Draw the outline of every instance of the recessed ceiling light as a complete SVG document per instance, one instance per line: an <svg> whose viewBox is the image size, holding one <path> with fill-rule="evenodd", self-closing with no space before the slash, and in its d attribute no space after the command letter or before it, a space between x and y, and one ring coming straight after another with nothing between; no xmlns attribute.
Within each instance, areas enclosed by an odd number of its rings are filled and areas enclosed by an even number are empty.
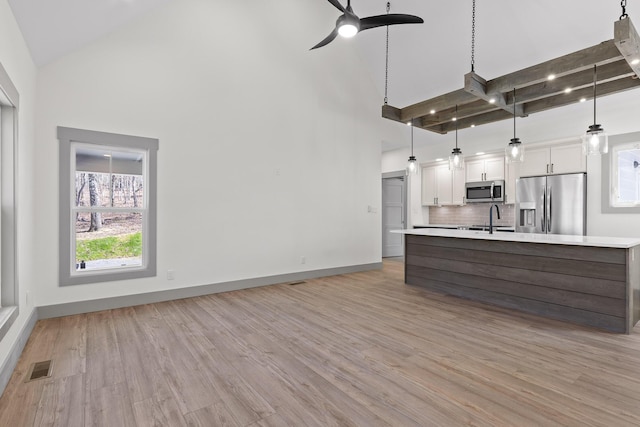
<svg viewBox="0 0 640 427"><path fill-rule="evenodd" d="M550 81L555 79L556 78L555 74L549 74L547 78L549 81L550 79Z"/></svg>
<svg viewBox="0 0 640 427"><path fill-rule="evenodd" d="M492 104L496 102L496 99L494 98L490 98L489 100L489 104L490 103Z"/></svg>
<svg viewBox="0 0 640 427"><path fill-rule="evenodd" d="M580 102L585 102L586 101L586 97L585 99L584 97L580 99Z"/></svg>
<svg viewBox="0 0 640 427"><path fill-rule="evenodd" d="M485 152L477 152L476 155L481 155L485 154Z"/></svg>
<svg viewBox="0 0 640 427"><path fill-rule="evenodd" d="M631 65L636 65L640 64L640 59L636 58L635 60L634 58L631 62Z"/></svg>
<svg viewBox="0 0 640 427"><path fill-rule="evenodd" d="M437 158L436 161L442 161L445 159L441 158Z"/></svg>
<svg viewBox="0 0 640 427"><path fill-rule="evenodd" d="M473 124L470 124L472 125L469 127L473 128L477 125Z"/></svg>
<svg viewBox="0 0 640 427"><path fill-rule="evenodd" d="M430 114L433 114L431 115L435 114L436 111L433 109L431 111L430 109Z"/></svg>
<svg viewBox="0 0 640 427"><path fill-rule="evenodd" d="M454 117L453 116L452 121L456 121L457 119L458 118Z"/></svg>
<svg viewBox="0 0 640 427"><path fill-rule="evenodd" d="M103 154L103 156L108 158L112 156L109 154Z"/></svg>
<svg viewBox="0 0 640 427"><path fill-rule="evenodd" d="M563 91L567 94L572 92L572 88L567 88Z"/></svg>
<svg viewBox="0 0 640 427"><path fill-rule="evenodd" d="M405 124L407 124L407 126L411 126L411 123L413 122L409 121Z"/></svg>

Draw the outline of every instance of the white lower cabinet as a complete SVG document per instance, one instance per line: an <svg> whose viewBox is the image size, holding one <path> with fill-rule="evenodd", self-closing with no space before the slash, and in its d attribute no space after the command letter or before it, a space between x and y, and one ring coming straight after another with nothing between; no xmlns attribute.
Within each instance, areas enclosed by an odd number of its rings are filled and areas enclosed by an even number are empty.
<svg viewBox="0 0 640 427"><path fill-rule="evenodd" d="M426 166L422 168L422 205L427 206L452 205L460 205L464 203L464 170L458 170L450 171L447 164Z"/></svg>

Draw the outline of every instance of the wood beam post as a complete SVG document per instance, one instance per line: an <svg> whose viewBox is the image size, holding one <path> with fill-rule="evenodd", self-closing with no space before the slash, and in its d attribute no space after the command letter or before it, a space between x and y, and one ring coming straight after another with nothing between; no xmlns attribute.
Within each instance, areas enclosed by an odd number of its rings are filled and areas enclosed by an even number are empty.
<svg viewBox="0 0 640 427"><path fill-rule="evenodd" d="M616 46L634 71L640 77L640 38L630 18L627 18L619 20L614 23L614 41Z"/></svg>

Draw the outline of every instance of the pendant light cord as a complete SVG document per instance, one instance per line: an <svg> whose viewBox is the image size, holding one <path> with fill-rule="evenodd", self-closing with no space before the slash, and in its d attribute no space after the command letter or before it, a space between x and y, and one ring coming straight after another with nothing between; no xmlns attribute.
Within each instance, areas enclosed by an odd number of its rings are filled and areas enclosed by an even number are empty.
<svg viewBox="0 0 640 427"><path fill-rule="evenodd" d="M471 48L471 71L474 72L475 62L475 26L476 8L476 4L475 0L473 0L472 5L472 27Z"/></svg>
<svg viewBox="0 0 640 427"><path fill-rule="evenodd" d="M413 117L411 120L411 155L413 158L414 154L414 142L413 131L414 133Z"/></svg>
<svg viewBox="0 0 640 427"><path fill-rule="evenodd" d="M514 141L516 138L516 90L514 87L513 92L513 115L514 121L513 125L514 131Z"/></svg>
<svg viewBox="0 0 640 427"><path fill-rule="evenodd" d="M456 103L455 110L456 119L455 134L455 138L456 150L458 147L458 113L458 106Z"/></svg>
<svg viewBox="0 0 640 427"><path fill-rule="evenodd" d="M628 16L626 12L626 8L627 2L626 0L622 0L621 2L622 14L619 19L621 20L624 19L628 18Z"/></svg>
<svg viewBox="0 0 640 427"><path fill-rule="evenodd" d="M593 91L594 111L594 125L596 125L596 97L597 75L597 71L595 63L594 65L594 87Z"/></svg>
<svg viewBox="0 0 640 427"><path fill-rule="evenodd" d="M385 86L384 105L388 105L388 81L389 59L389 27L387 24L386 29L386 44L385 67ZM390 11L390 2L387 2L386 7L387 15Z"/></svg>

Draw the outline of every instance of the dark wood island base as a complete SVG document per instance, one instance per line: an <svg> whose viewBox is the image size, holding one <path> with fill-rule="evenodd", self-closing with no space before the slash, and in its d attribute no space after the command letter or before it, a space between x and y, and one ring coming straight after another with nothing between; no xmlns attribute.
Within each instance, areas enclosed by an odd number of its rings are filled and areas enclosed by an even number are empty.
<svg viewBox="0 0 640 427"><path fill-rule="evenodd" d="M534 314L616 332L629 334L640 318L640 246L622 247L601 247L575 244L555 244L518 241L501 240L497 238L480 238L467 232L458 232L460 237L417 234L411 234L408 229L405 233L405 283L444 293Z"/></svg>

